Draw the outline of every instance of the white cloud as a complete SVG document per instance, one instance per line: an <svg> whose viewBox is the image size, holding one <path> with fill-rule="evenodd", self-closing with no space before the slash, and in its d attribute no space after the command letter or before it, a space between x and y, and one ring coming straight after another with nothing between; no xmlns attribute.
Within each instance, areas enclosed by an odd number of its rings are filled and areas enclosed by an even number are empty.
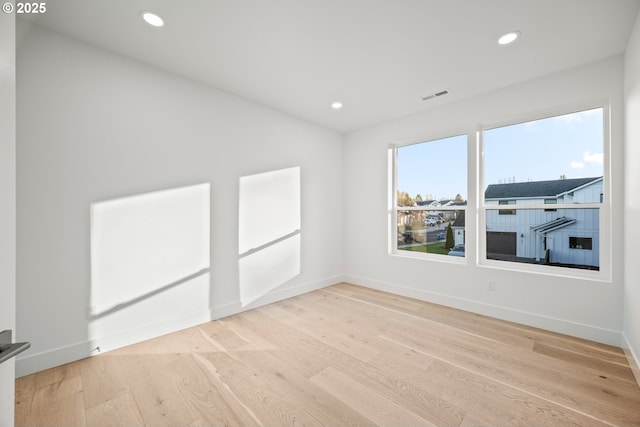
<svg viewBox="0 0 640 427"><path fill-rule="evenodd" d="M593 117L594 118L602 117L602 108L597 108L595 109L571 113L558 116L552 117L552 119L569 124L582 122L582 121Z"/></svg>
<svg viewBox="0 0 640 427"><path fill-rule="evenodd" d="M581 169L585 167L585 164L581 162L576 161L572 161L570 164L570 167L573 169Z"/></svg>
<svg viewBox="0 0 640 427"><path fill-rule="evenodd" d="M583 117L581 113L571 113L573 114L569 114L558 116L552 117L552 119L566 124L578 123L583 121Z"/></svg>
<svg viewBox="0 0 640 427"><path fill-rule="evenodd" d="M592 153L588 151L586 152L585 152L583 156L583 160L588 163L592 163L603 164L603 153Z"/></svg>

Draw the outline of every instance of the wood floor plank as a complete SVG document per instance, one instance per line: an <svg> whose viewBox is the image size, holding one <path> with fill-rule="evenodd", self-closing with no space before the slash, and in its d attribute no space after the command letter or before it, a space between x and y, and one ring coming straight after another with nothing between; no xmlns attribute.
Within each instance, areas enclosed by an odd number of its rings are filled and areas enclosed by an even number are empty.
<svg viewBox="0 0 640 427"><path fill-rule="evenodd" d="M543 357L536 358L523 352L518 352L514 350L512 354L505 354L504 351L459 343L446 349L420 337L420 332L415 330L408 333L404 331L397 331L394 337L387 337L391 343L402 344L431 356L489 378L497 380L512 387L557 403L582 413L588 414L599 420L610 420L611 424L630 425L640 424L640 414L637 410L639 402L637 395L626 395L626 391L611 391L594 382L589 381L587 375L581 377L575 372L564 371L562 367ZM585 369L585 374L593 375Z"/></svg>
<svg viewBox="0 0 640 427"><path fill-rule="evenodd" d="M126 393L105 401L103 401L86 409L87 426L94 427L120 427L124 426L131 427L142 427L145 425L134 399L130 393Z"/></svg>
<svg viewBox="0 0 640 427"><path fill-rule="evenodd" d="M114 354L105 354L104 357L97 357L87 358L77 362L78 367L79 366L82 379L83 391L85 407L90 408L99 404L129 393L129 386L119 358Z"/></svg>
<svg viewBox="0 0 640 427"><path fill-rule="evenodd" d="M450 325L460 329L469 331L478 329L470 329L469 324L473 328L482 327L489 331L494 330L499 334L502 342L507 342L510 336L516 339L513 343L520 342L526 346L530 346L533 341L564 348L576 352L585 354L619 363L626 363L624 351L620 348L575 337L560 334L524 325L484 316L452 308L415 300L407 297L391 294L373 289L362 288L348 283L341 283L320 290L340 294L387 308L398 308L402 311Z"/></svg>
<svg viewBox="0 0 640 427"><path fill-rule="evenodd" d="M443 321L439 318L435 319L423 314L399 309L388 304L379 304L376 302L370 302L359 296L353 296L345 298L338 298L331 303L336 304L341 304L345 307L350 307L350 311L358 314L364 318L373 320L384 332L398 328L402 328L406 325L418 325L423 328L433 330L443 336L454 336L464 340L469 339L480 339L488 343L501 342L497 339L473 332L459 327L451 326L456 321L450 320ZM449 309L451 318L457 316L457 310ZM531 347L528 345L523 348Z"/></svg>
<svg viewBox="0 0 640 427"><path fill-rule="evenodd" d="M165 365L161 364L154 356L150 347L141 343L136 345L136 351L141 350L146 346L148 352L140 351L133 354L118 350L117 353L125 371L130 390L139 410L145 425L152 426L164 426L168 427L187 424L197 420L196 416L189 410L183 398L171 381Z"/></svg>
<svg viewBox="0 0 640 427"><path fill-rule="evenodd" d="M601 372L603 376L610 377L615 377L619 380L626 379L628 383L632 383L631 379L632 373L630 367L625 362L615 362L573 351L542 343L535 343L533 350L534 352L558 359L569 363L573 365L580 365Z"/></svg>
<svg viewBox="0 0 640 427"><path fill-rule="evenodd" d="M572 426L576 425L591 426L604 426L603 420L561 405L522 390L517 389L503 383L489 380L484 376L476 374L437 360L425 373L422 378L432 387L439 389L446 396L447 400L456 401L467 409L470 414L489 420L495 425L524 426Z"/></svg>
<svg viewBox="0 0 640 427"><path fill-rule="evenodd" d="M281 319L274 318L262 309L266 308L264 307L258 309L245 312L236 316L234 320L244 326L253 328L256 333L266 334L271 330L270 339L280 350L270 352L275 352L282 361L295 367L301 376L308 378L329 366L329 362L322 358L308 356L309 349L315 348L315 341L313 338L290 325Z"/></svg>
<svg viewBox="0 0 640 427"><path fill-rule="evenodd" d="M418 353L406 352L410 356L395 364L387 363L395 358L391 355L385 355L378 361L372 361L376 365L382 365L387 369L391 369L404 380L430 391L435 389L443 399L465 409L467 415L484 420L492 425L519 426L538 425L543 426L584 425L603 425L599 421L507 385L490 380L485 377L440 361ZM426 359L425 368L422 368L422 359Z"/></svg>
<svg viewBox="0 0 640 427"><path fill-rule="evenodd" d="M635 400L621 401L619 405L614 405L616 399L596 372L563 363L555 365L544 363L550 361L544 358L537 358L525 349L512 347L493 340L486 340L463 332L453 335L450 329L434 330L414 321L408 322L399 315L395 329L409 338L417 341L421 346L427 343L437 349L448 348L454 351L451 355L468 361L468 367L477 368L483 373L497 374L500 379L510 381L516 387L527 386L532 392L540 392L552 399L556 398L563 404L573 405L579 411L584 410L595 413L599 419L608 416L619 417L617 421L625 425L634 419L632 403L637 401L637 392ZM509 369L500 368L505 365L514 364L518 366L513 374ZM532 371L538 373L540 377L535 381L531 382ZM442 352L439 356L446 359L450 354L449 350ZM580 396L575 403L572 393ZM316 352L317 357L321 356L322 352ZM547 389L547 384L551 384L551 390ZM593 379L590 383L585 377ZM394 318L393 313L387 317ZM541 371L540 366L546 368ZM616 406L621 407L612 410Z"/></svg>
<svg viewBox="0 0 640 427"><path fill-rule="evenodd" d="M349 373L357 381L363 384L392 401L401 402L406 409L426 418L438 425L450 425L457 426L465 415L460 409L439 398L436 394L427 393L400 380L393 374L388 375L366 363L340 350L333 346L317 340L309 339L308 335L300 332L296 328L284 329L274 339L281 339L278 344L285 350L289 349L303 359L315 359L324 361L326 365ZM269 319L264 317L256 317L256 325L269 325ZM259 313L251 313L255 316L259 316Z"/></svg>
<svg viewBox="0 0 640 427"><path fill-rule="evenodd" d="M238 426L259 425L260 421L256 419L251 410L247 408L237 399L233 393L219 378L219 373L207 369L206 363L196 361L197 356L184 354L179 358L171 362L169 373L174 383L184 398L192 413L196 415L201 424L211 426L223 425L230 426Z"/></svg>
<svg viewBox="0 0 640 427"><path fill-rule="evenodd" d="M237 347L235 351L251 351L274 350L279 348L262 335L256 333L255 331L236 322L227 322L224 320L219 321L232 332L246 343L246 344Z"/></svg>
<svg viewBox="0 0 640 427"><path fill-rule="evenodd" d="M363 426L370 425L370 420L362 416L340 400L327 393L321 388L315 386L308 378L304 377L295 369L280 360L281 351L259 352L244 352L236 352L236 357L256 371L261 373L262 381L277 391L286 401L290 402L301 411L305 412L321 425L326 426Z"/></svg>
<svg viewBox="0 0 640 427"><path fill-rule="evenodd" d="M27 423L28 426L41 426L62 427L75 426L82 427L86 426L86 415L82 392L82 386L81 375L72 377L68 377L61 381L48 384L39 388L35 392L30 412Z"/></svg>
<svg viewBox="0 0 640 427"><path fill-rule="evenodd" d="M220 321L210 322L199 326L199 328L205 335L210 342L214 345L215 349L214 351L234 351L247 346L251 343L228 327L228 323L234 320L237 315L235 315Z"/></svg>
<svg viewBox="0 0 640 427"><path fill-rule="evenodd" d="M215 351L219 349L216 343L207 336L198 328L194 327L156 338L147 342L152 352L161 363L169 363L175 360L181 360L183 355L200 352Z"/></svg>
<svg viewBox="0 0 640 427"><path fill-rule="evenodd" d="M310 335L319 340L332 346L365 362L376 356L381 351L370 341L378 341L377 330L370 328L368 323L362 322L358 325L351 319L345 317L345 313L334 315L326 311L318 311L307 304L308 309L300 310L300 303L298 299L293 299L280 303L276 303L265 309L275 317L282 317L286 315L292 325L301 331Z"/></svg>
<svg viewBox="0 0 640 427"><path fill-rule="evenodd" d="M209 424L200 419L197 420L187 425L186 427L209 427L213 426L213 424Z"/></svg>
<svg viewBox="0 0 640 427"><path fill-rule="evenodd" d="M64 380L73 378L80 375L79 366L76 364L67 364L41 371L35 374L35 389L37 390L41 388L50 386L52 384L59 383Z"/></svg>
<svg viewBox="0 0 640 427"><path fill-rule="evenodd" d="M27 425L35 392L35 375L30 375L16 379L15 386L15 425Z"/></svg>
<svg viewBox="0 0 640 427"><path fill-rule="evenodd" d="M276 389L268 380L267 376L251 367L232 354L231 353L201 353L197 358L211 373L217 375L217 379L222 386L229 390L233 398L245 408L260 425L268 426L289 425L297 424L315 426L322 426L320 422L302 408L295 405L286 397L286 391Z"/></svg>
<svg viewBox="0 0 640 427"><path fill-rule="evenodd" d="M460 427L509 426L640 426L640 390L622 349L349 284L342 283L265 306L18 379L16 383L16 426L218 426L302 426L430 425Z"/></svg>
<svg viewBox="0 0 640 427"><path fill-rule="evenodd" d="M400 297L393 296L389 294L368 292L363 295L353 295L345 298L362 304L351 309L366 310L367 306L371 309L381 311L386 314L392 312L396 314L402 313L413 318L434 323L440 327L444 327L454 329L459 332L463 332L490 340L497 341L522 348L531 349L535 341L529 336L524 336L519 332L512 332L503 325L496 327L486 322L481 322L482 316L447 307L440 306L433 304L423 303L416 309L409 310L404 308L406 301ZM325 292L334 293L333 288L328 288ZM341 304L339 298L334 304Z"/></svg>
<svg viewBox="0 0 640 427"><path fill-rule="evenodd" d="M497 424L488 422L484 420L482 420L471 415L466 415L462 423L459 427L495 427L499 426Z"/></svg>
<svg viewBox="0 0 640 427"><path fill-rule="evenodd" d="M380 426L435 426L435 425L378 394L349 377L348 375L330 367L313 376L310 380L347 404Z"/></svg>

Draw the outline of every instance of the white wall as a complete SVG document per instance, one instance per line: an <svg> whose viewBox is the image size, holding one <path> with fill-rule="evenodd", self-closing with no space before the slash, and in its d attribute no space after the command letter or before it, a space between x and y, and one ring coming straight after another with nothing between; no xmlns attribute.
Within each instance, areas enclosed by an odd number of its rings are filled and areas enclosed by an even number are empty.
<svg viewBox="0 0 640 427"><path fill-rule="evenodd" d="M15 230L16 198L15 185L16 181L15 128L15 15L2 13L0 17L0 207L0 331L10 329L14 330L14 342L16 337L15 284L15 269L16 255L15 242L16 237ZM14 422L14 388L15 360L12 359L0 365L0 427L12 426Z"/></svg>
<svg viewBox="0 0 640 427"><path fill-rule="evenodd" d="M286 115L38 27L31 27L18 47L18 189L18 269L17 322L23 339L33 342L29 355L17 360L18 376L89 355L99 345L102 351L271 301L331 284L342 279L342 135ZM160 280L155 288L131 293L106 312L112 319L107 330L94 327L95 318L88 319L87 310L92 297L90 211L92 204L130 197L141 202L148 193L200 184L210 184L210 238L205 239L210 251L208 268L185 277ZM252 221L269 226L259 209L239 215L240 180L245 177L292 168L299 170L300 226L287 252L265 250L261 260L293 273L289 275L266 269L267 274L273 274L269 289L251 289L251 304L241 301L239 235L239 221ZM133 254L153 266L155 251ZM276 239L252 251L270 249L282 241ZM187 313L183 308L203 305L201 312ZM122 319L131 319L132 311L139 321L124 324ZM181 293L179 298L168 298L169 292Z"/></svg>
<svg viewBox="0 0 640 427"><path fill-rule="evenodd" d="M640 365L640 282L637 264L638 250L638 241L640 241L640 193L637 188L640 184L640 170L638 163L640 155L640 15L639 14L626 51L625 60L625 111L626 115L625 128L625 220L624 224L625 228L624 252L625 262L624 303L624 325L625 345L634 355L636 362ZM636 372L638 381L640 384L640 373Z"/></svg>
<svg viewBox="0 0 640 427"><path fill-rule="evenodd" d="M621 344L623 271L622 256L623 137L623 61L620 56L510 87L450 105L437 105L423 113L380 124L348 135L345 147L345 271L349 280L355 283L428 300L476 312L617 345ZM477 266L473 258L465 265L388 255L388 212L387 150L390 143L415 142L475 131L477 123L499 123L580 103L607 99L611 101L612 127L612 253L612 282L606 282L511 271L504 269ZM474 213L471 209L466 215L467 247L473 249L476 243ZM475 186L476 167L472 162L469 171L469 182ZM468 204L473 210L478 196L471 191ZM495 282L495 291L488 291L488 281ZM473 257L474 251L468 251L468 258Z"/></svg>

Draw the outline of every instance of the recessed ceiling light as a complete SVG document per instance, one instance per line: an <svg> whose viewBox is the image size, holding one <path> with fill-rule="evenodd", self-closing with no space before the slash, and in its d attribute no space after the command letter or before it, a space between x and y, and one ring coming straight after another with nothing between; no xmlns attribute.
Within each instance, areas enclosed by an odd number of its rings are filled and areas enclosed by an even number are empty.
<svg viewBox="0 0 640 427"><path fill-rule="evenodd" d="M336 101L332 103L331 106L334 109L341 109L343 106L342 102Z"/></svg>
<svg viewBox="0 0 640 427"><path fill-rule="evenodd" d="M142 18L143 18L145 22L152 26L157 27L161 27L164 25L164 21L161 17L156 14L149 12L143 12L142 14Z"/></svg>
<svg viewBox="0 0 640 427"><path fill-rule="evenodd" d="M498 43L501 45L507 45L512 43L516 41L521 34L520 31L511 31L503 35L498 39Z"/></svg>

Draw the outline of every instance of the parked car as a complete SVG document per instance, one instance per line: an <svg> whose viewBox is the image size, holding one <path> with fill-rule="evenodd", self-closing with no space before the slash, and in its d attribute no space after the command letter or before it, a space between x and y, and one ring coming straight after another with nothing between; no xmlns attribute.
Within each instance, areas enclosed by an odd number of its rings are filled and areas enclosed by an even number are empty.
<svg viewBox="0 0 640 427"><path fill-rule="evenodd" d="M448 255L453 256L465 257L465 246L463 245L455 245L448 253Z"/></svg>
<svg viewBox="0 0 640 427"><path fill-rule="evenodd" d="M423 220L423 221L425 225L431 226L435 226L438 224L438 220L436 218L428 217Z"/></svg>

